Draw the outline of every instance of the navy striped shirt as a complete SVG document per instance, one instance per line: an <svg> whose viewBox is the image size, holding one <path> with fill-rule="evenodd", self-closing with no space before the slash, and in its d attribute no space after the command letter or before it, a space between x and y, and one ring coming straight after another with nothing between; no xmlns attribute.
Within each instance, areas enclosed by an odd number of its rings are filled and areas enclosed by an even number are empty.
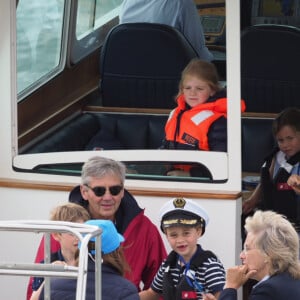
<svg viewBox="0 0 300 300"><path fill-rule="evenodd" d="M195 270L189 270L186 275L192 280L189 281L193 282L195 278L203 287L205 293L215 293L223 290L225 282L225 270L222 264L218 258L213 257L209 257ZM166 268L170 272L174 286L175 288L179 281L185 270L185 267L181 265L179 258L178 258L175 266L170 266L166 265L166 261L163 262L160 267L150 287L157 293L162 294L163 288L163 278ZM197 292L198 299L202 299L201 292Z"/></svg>

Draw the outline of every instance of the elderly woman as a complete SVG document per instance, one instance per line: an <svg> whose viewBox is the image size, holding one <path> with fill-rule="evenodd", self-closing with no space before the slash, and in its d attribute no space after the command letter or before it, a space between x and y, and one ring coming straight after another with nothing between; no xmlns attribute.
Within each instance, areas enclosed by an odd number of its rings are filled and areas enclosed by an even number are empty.
<svg viewBox="0 0 300 300"><path fill-rule="evenodd" d="M237 300L237 289L243 285L249 278L259 281L252 289L249 300L281 300L283 299L296 300L300 299L300 264L298 259L299 255L299 242L298 235L291 223L283 216L271 211L257 211L254 215L246 219L245 228L247 232L247 237L245 241L244 248L240 255L243 265L234 267L227 270L226 282L224 289L221 294L219 300ZM210 294L206 294L203 299L210 300L215 298Z"/></svg>

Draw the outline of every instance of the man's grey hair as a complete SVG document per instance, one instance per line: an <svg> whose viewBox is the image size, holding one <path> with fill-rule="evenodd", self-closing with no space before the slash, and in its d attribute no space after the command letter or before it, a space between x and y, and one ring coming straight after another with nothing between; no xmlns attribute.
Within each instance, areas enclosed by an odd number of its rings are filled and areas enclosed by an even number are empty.
<svg viewBox="0 0 300 300"><path fill-rule="evenodd" d="M125 165L121 162L117 161L108 158L97 156L91 158L85 163L84 164L82 168L81 179L82 184L89 184L91 180L91 178L102 178L108 175L111 176L115 176L119 178L122 185L124 184L126 171Z"/></svg>

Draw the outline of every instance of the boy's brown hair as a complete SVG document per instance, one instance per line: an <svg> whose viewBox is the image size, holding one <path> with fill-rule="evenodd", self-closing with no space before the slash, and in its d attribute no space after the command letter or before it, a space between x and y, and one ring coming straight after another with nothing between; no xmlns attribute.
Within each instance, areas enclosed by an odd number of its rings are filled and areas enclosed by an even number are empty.
<svg viewBox="0 0 300 300"><path fill-rule="evenodd" d="M273 135L276 137L277 134L283 127L288 126L294 129L295 131L300 132L300 109L299 109L295 107L289 107L284 110L278 114L278 116L274 119L272 127Z"/></svg>
<svg viewBox="0 0 300 300"><path fill-rule="evenodd" d="M78 222L80 221L84 222L90 219L91 218L87 210L83 207L77 204L73 203L67 203L62 205L61 205L54 208L51 212L50 216L50 220L55 221Z"/></svg>

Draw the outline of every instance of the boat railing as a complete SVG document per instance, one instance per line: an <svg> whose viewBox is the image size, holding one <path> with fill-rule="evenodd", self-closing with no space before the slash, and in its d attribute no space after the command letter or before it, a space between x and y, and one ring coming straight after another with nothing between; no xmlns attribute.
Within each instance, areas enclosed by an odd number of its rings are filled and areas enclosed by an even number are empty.
<svg viewBox="0 0 300 300"><path fill-rule="evenodd" d="M87 273L88 263L88 244L91 238L95 238L95 293L95 300L101 300L101 235L102 229L96 226L79 223L56 221L33 220L9 220L5 221L0 221L0 231L28 232L37 233L44 233L44 245L45 256L43 264L37 263L24 263L4 262L0 261L0 275L38 276L45 277L44 294L44 299L50 300L50 277L60 277L77 279L76 296L76 300L84 300L86 292ZM70 233L76 236L80 242L79 257L78 267L62 265L51 264L50 235L55 232L64 233Z"/></svg>

